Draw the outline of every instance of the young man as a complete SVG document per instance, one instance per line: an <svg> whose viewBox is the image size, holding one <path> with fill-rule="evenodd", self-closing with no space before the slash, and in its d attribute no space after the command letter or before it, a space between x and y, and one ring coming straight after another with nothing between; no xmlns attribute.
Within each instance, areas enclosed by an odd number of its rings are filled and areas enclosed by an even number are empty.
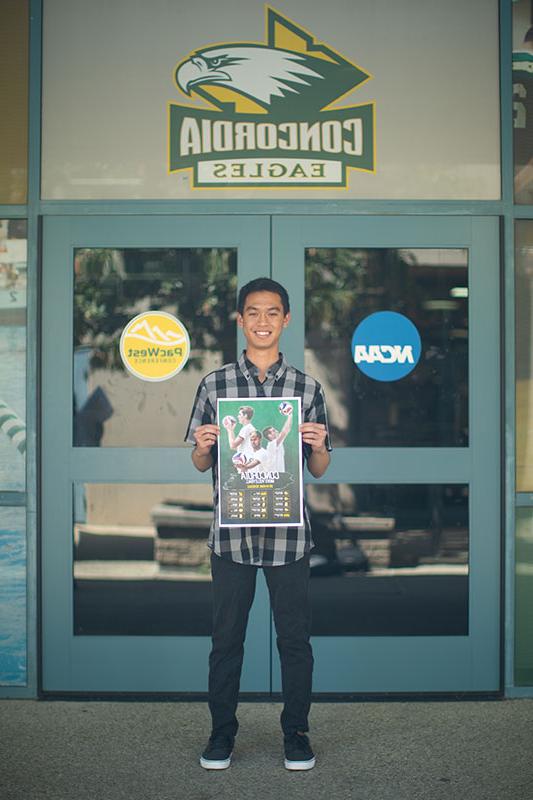
<svg viewBox="0 0 533 800"><path fill-rule="evenodd" d="M278 349L279 340L290 319L289 297L283 286L267 278L258 278L244 286L239 293L237 321L245 336L246 346L237 363L229 364L205 376L198 388L185 440L194 445L192 460L198 471L213 470L214 516L209 539L213 585L213 642L209 662L209 704L212 720L212 734L199 762L205 769L223 769L229 767L238 724L236 713L248 615L254 597L257 568L263 568L268 586L276 629L281 665L284 707L280 718L284 735L285 767L292 770L308 770L316 763L307 735L311 692L313 658L310 644L309 551L312 545L308 514L305 510L305 526L301 528L219 528L218 522L217 443L221 431L216 418L218 397L301 397L303 422L300 426L304 457L313 477L321 477L329 466L330 450L325 402L321 387L316 381L288 364Z"/></svg>
<svg viewBox="0 0 533 800"><path fill-rule="evenodd" d="M243 464L237 464L235 465L238 471L243 472L248 472L260 468L256 471L266 471L267 455L267 451L262 446L262 434L254 429L250 435L250 441L252 448L252 456Z"/></svg>

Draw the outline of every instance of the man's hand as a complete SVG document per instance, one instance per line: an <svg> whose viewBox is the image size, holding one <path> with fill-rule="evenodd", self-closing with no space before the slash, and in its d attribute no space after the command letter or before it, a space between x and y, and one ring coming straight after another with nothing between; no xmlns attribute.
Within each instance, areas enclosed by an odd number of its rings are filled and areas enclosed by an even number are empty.
<svg viewBox="0 0 533 800"><path fill-rule="evenodd" d="M330 462L330 457L326 445L326 438L327 432L325 424L317 423L307 422L300 425L299 428L304 443L310 445L312 451L307 461L308 469L315 478L320 478L325 472Z"/></svg>
<svg viewBox="0 0 533 800"><path fill-rule="evenodd" d="M196 450L200 455L204 455L210 453L211 447L215 444L220 433L220 428L218 425L210 424L200 425L194 432L193 437L196 442Z"/></svg>
<svg viewBox="0 0 533 800"><path fill-rule="evenodd" d="M192 452L192 459L195 466L198 470L203 472L213 466L214 460L211 451L211 449L216 442L221 430L218 425L209 424L199 426L194 432L193 435L196 445Z"/></svg>
<svg viewBox="0 0 533 800"><path fill-rule="evenodd" d="M287 418L280 433L279 434L276 439L276 444L281 445L284 441L288 435L291 430L292 426L293 414L293 410L292 406L289 406L286 415Z"/></svg>
<svg viewBox="0 0 533 800"><path fill-rule="evenodd" d="M299 427L303 442L311 446L313 452L327 452L325 443L327 431L325 424L307 422L301 424Z"/></svg>

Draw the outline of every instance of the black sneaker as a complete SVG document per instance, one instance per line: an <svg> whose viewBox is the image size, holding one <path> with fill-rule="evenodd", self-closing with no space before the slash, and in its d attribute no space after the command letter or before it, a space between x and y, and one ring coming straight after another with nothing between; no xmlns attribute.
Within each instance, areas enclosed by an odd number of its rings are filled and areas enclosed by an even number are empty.
<svg viewBox="0 0 533 800"><path fill-rule="evenodd" d="M204 769L219 770L225 769L230 766L234 740L231 736L223 734L219 734L210 738L207 745L200 759L200 764Z"/></svg>
<svg viewBox="0 0 533 800"><path fill-rule="evenodd" d="M284 736L285 768L289 770L307 770L311 769L315 766L316 760L310 745L309 738L303 734L294 733L294 734Z"/></svg>

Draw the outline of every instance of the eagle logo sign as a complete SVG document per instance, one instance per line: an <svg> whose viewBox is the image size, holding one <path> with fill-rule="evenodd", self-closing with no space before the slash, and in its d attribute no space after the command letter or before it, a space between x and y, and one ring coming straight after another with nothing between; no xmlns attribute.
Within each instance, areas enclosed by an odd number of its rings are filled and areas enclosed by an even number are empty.
<svg viewBox="0 0 533 800"><path fill-rule="evenodd" d="M374 103L337 107L338 100L372 78L367 72L270 7L266 7L266 43L236 42L215 44L199 48L178 63L175 69L175 85L188 98L201 98L208 107L169 103L169 171L192 170L192 188L260 187L264 188L347 187L349 170L374 171Z"/></svg>

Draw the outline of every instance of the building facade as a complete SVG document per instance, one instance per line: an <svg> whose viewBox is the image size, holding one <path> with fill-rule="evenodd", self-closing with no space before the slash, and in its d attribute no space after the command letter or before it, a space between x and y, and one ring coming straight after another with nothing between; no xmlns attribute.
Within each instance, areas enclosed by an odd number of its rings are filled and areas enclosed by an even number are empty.
<svg viewBox="0 0 533 800"><path fill-rule="evenodd" d="M195 472L183 437L197 384L204 373L234 359L243 346L235 321L236 289L252 278L268 274L288 287L293 318L282 344L289 361L318 377L326 393L334 452L330 470L321 481L305 476L314 543L311 581L316 694L327 696L400 694L526 696L533 692L533 633L528 623L533 592L533 436L529 419L532 401L533 125L533 9L530 0L333 2L326 7L294 0L276 4L199 2L83 3L79 0L3 0L0 166L0 695L8 697L119 693L205 693L211 622L207 537L212 510L210 477ZM261 580L250 619L242 692L276 696L281 687L266 587Z"/></svg>

